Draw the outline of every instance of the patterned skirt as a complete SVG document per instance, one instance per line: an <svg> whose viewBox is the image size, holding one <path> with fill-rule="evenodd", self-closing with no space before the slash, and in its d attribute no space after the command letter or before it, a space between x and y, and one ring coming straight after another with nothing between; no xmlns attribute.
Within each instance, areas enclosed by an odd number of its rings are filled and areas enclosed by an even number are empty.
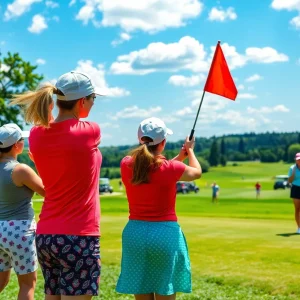
<svg viewBox="0 0 300 300"><path fill-rule="evenodd" d="M121 273L117 284L116 291L120 293L129 294L143 294L154 293L162 295L171 295L177 292L191 293L191 271L188 250L184 235L178 223L176 222L153 222L130 220L127 224L123 231L122 238L122 256Z"/></svg>

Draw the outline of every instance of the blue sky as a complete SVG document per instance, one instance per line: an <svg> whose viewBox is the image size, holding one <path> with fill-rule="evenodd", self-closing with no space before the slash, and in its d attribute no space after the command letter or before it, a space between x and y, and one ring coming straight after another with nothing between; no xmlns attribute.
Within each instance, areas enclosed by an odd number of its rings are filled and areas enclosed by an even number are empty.
<svg viewBox="0 0 300 300"><path fill-rule="evenodd" d="M0 49L4 56L8 51L19 52L22 58L38 66L37 71L45 76L45 80L53 82L62 74L75 69L88 73L96 85L106 93L106 97L98 98L88 119L99 123L102 131L102 146L132 144L137 142L136 133L139 122L145 118L153 116L162 118L175 133L168 140L176 141L188 135L192 127L215 46L219 39L239 92L237 100L233 101L206 93L194 136L208 136L233 133L279 131L299 131L299 111L298 107L300 90L300 0L254 0L250 1L226 0L92 0L45 1L41 0L0 0Z"/></svg>

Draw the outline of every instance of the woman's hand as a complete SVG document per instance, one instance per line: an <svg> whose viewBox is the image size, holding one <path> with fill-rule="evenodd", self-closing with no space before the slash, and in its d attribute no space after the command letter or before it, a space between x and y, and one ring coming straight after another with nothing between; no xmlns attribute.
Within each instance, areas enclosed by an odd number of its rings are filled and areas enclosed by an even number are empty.
<svg viewBox="0 0 300 300"><path fill-rule="evenodd" d="M186 138L184 146L186 150L187 156L189 152L189 151L194 149L195 143L195 137L193 136L192 140L189 140L189 137L186 137Z"/></svg>
<svg viewBox="0 0 300 300"><path fill-rule="evenodd" d="M178 160L182 162L183 161L188 157L187 151L185 147L185 144L183 144L178 155Z"/></svg>

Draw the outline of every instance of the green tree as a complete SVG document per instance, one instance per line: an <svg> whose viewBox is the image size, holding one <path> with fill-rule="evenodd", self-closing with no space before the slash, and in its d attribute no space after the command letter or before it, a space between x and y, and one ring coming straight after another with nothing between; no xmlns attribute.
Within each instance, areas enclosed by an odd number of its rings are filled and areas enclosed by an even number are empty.
<svg viewBox="0 0 300 300"><path fill-rule="evenodd" d="M218 166L220 157L220 153L219 146L216 139L215 139L212 144L211 146L210 153L208 161L209 161L210 166Z"/></svg>
<svg viewBox="0 0 300 300"><path fill-rule="evenodd" d="M205 173L209 171L209 166L210 168L209 162L202 157L197 157L202 169L202 172Z"/></svg>
<svg viewBox="0 0 300 300"><path fill-rule="evenodd" d="M300 144L300 132L298 135L298 139L297 143Z"/></svg>
<svg viewBox="0 0 300 300"><path fill-rule="evenodd" d="M239 141L238 147L238 151L242 153L245 153L245 146L243 138L241 137Z"/></svg>
<svg viewBox="0 0 300 300"><path fill-rule="evenodd" d="M220 159L220 163L222 166L226 166L227 162L226 156L221 154Z"/></svg>
<svg viewBox="0 0 300 300"><path fill-rule="evenodd" d="M18 53L11 54L13 53L8 52L7 56L2 58L0 52L0 126L6 123L12 122L18 124L22 128L22 120L20 108L16 106L8 106L9 99L11 98L13 94L20 93L30 90L34 90L38 85L43 78L43 76L38 74L34 72L37 67L25 61L20 57Z"/></svg>
<svg viewBox="0 0 300 300"><path fill-rule="evenodd" d="M300 152L300 144L292 144L288 149L288 162L294 162L295 158L295 154Z"/></svg>
<svg viewBox="0 0 300 300"><path fill-rule="evenodd" d="M221 141L221 143L220 150L221 154L225 156L226 154L226 146L224 136Z"/></svg>

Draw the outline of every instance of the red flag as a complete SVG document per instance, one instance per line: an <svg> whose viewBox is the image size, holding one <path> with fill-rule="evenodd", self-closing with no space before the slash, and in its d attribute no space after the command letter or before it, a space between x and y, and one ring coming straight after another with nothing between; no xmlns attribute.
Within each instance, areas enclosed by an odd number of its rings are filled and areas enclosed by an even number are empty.
<svg viewBox="0 0 300 300"><path fill-rule="evenodd" d="M220 42L218 42L212 62L206 83L204 88L204 92L205 91L225 97L235 101L238 92L234 82L231 75L220 44Z"/></svg>

